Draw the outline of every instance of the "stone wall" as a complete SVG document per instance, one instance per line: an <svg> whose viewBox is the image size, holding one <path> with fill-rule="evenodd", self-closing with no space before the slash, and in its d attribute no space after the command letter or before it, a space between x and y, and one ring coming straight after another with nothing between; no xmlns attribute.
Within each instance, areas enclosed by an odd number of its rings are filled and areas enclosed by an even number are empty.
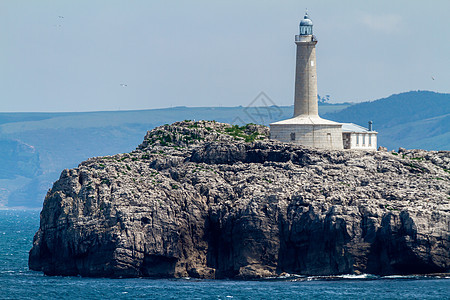
<svg viewBox="0 0 450 300"><path fill-rule="evenodd" d="M315 124L316 125L302 124L294 124L290 125L286 124L279 125L271 124L271 138L280 141L322 149L343 149L342 129L340 124L334 125L329 124L325 125Z"/></svg>
<svg viewBox="0 0 450 300"><path fill-rule="evenodd" d="M352 132L350 135L350 149L372 150L376 150L377 148L377 134L373 133L358 133Z"/></svg>

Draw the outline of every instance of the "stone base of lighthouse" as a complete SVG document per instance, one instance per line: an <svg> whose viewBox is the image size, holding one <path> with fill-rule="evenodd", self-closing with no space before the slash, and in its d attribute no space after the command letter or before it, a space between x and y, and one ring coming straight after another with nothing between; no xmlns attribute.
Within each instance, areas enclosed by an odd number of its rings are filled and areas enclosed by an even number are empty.
<svg viewBox="0 0 450 300"><path fill-rule="evenodd" d="M278 141L292 143L320 149L343 149L342 128L342 124L331 121L315 116L298 116L293 118L277 122L270 124L270 138Z"/></svg>

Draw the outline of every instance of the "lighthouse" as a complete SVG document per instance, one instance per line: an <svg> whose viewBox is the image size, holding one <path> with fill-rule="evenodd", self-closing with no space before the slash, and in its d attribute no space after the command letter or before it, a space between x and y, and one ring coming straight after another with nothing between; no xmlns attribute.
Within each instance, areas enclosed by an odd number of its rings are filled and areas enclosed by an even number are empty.
<svg viewBox="0 0 450 300"><path fill-rule="evenodd" d="M316 57L315 47L317 43L317 39L313 34L313 22L306 13L299 26L299 34L295 35L296 55L295 89L294 98L294 113L292 118L270 124L270 133L271 139L322 149L343 149L342 124L328 120L320 118L318 112Z"/></svg>
<svg viewBox="0 0 450 300"><path fill-rule="evenodd" d="M295 35L295 43L297 48L296 61L295 88L294 113L294 117L302 115L307 116L318 116L317 87L316 58L315 48L317 41L313 34L313 24L306 13L299 26L299 35Z"/></svg>

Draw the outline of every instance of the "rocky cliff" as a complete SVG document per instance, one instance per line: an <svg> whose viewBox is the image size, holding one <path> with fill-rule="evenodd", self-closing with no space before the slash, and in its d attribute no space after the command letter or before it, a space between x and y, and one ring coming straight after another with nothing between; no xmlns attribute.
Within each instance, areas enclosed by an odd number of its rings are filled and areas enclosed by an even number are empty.
<svg viewBox="0 0 450 300"><path fill-rule="evenodd" d="M450 272L450 153L442 151L403 150L395 152L336 151L318 150L268 140L268 128L252 125L241 127L221 123L185 121L159 127L147 133L144 142L132 153L89 159L74 169L64 170L45 198L40 225L29 256L29 267L49 275L117 276L227 278L260 278L287 273L321 275L353 273L400 274Z"/></svg>

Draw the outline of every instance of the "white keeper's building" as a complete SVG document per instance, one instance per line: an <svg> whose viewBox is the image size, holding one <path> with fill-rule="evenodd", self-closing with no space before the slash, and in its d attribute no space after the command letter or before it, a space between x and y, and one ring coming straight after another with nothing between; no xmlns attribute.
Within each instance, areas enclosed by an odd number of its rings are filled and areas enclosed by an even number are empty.
<svg viewBox="0 0 450 300"><path fill-rule="evenodd" d="M369 122L369 129L363 127L352 123L342 123L343 148L346 149L377 150L377 132L371 130L371 122Z"/></svg>

